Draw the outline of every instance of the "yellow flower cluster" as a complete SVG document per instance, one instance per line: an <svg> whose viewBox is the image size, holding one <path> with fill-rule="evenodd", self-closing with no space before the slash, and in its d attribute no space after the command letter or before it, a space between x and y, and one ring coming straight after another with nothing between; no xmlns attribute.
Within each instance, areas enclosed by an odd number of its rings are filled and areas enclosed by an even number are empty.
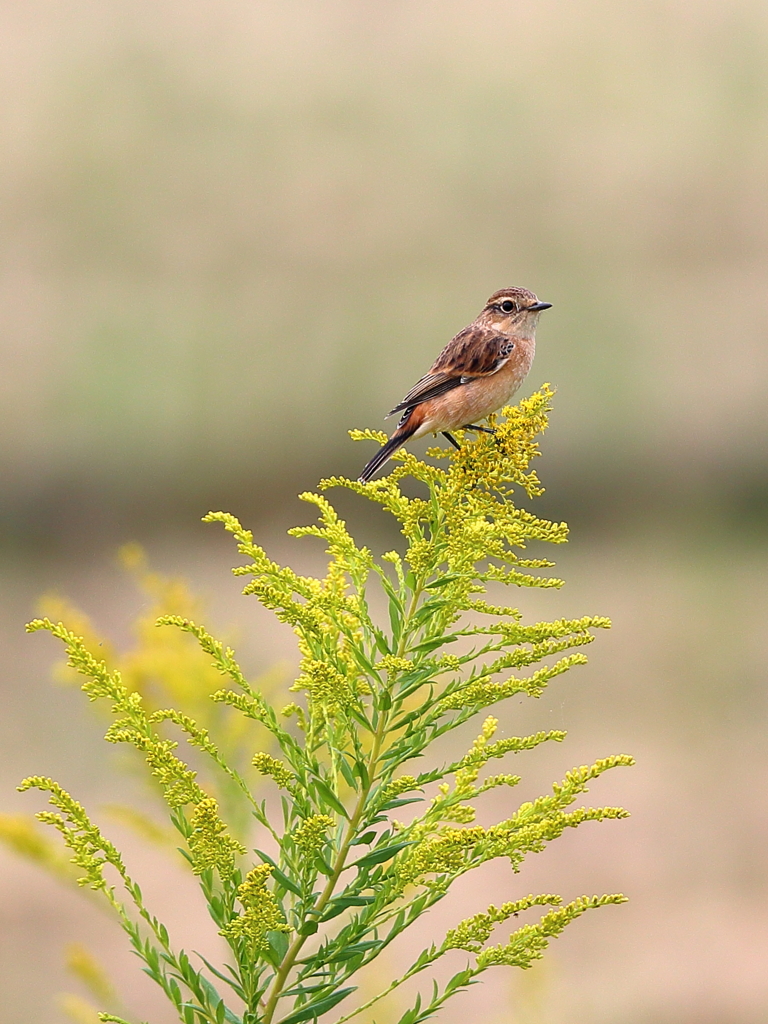
<svg viewBox="0 0 768 1024"><path fill-rule="evenodd" d="M389 654L382 658L376 667L382 669L391 677L410 671L413 667L413 661L402 657Z"/></svg>
<svg viewBox="0 0 768 1024"><path fill-rule="evenodd" d="M508 819L486 829L480 826L461 829L446 828L441 822L472 820L465 805L455 805L455 799L484 790L488 784L475 790L472 786L474 766L465 769L464 788L451 793L445 783L440 788L441 792L425 815L411 826L409 837L417 841L415 845L401 854L396 868L397 882L401 888L410 883L425 882L428 875L460 874L489 860L507 856L515 871L528 853L541 851L547 843L561 835L566 828L575 827L586 821L624 818L628 813L619 807L581 808L571 812L564 811L587 787L587 783L611 768L634 764L634 759L627 755L615 755L575 769L567 773L562 783L553 785L553 794L524 804ZM493 733L496 720L488 719L470 754L476 756ZM501 783L510 781L505 775Z"/></svg>
<svg viewBox="0 0 768 1024"><path fill-rule="evenodd" d="M285 765L282 761L264 752L260 752L253 756L252 763L259 773L266 776L271 777L280 788L290 788L291 784L295 781L295 776Z"/></svg>
<svg viewBox="0 0 768 1024"><path fill-rule="evenodd" d="M252 953L260 952L268 948L268 935L269 931L289 932L290 928L285 922L276 899L266 886L273 869L270 865L259 865L249 871L243 883L238 887L237 897L243 909L242 913L232 919L221 932L225 937L245 941Z"/></svg>
<svg viewBox="0 0 768 1024"><path fill-rule="evenodd" d="M560 896L551 894L531 895L518 900L505 903L499 908L493 905L489 906L486 912L477 914L461 922L456 928L449 931L443 944L444 949L460 948L470 952L479 952L490 936L496 925L536 905L558 906L562 901Z"/></svg>
<svg viewBox="0 0 768 1024"><path fill-rule="evenodd" d="M482 708L499 702L517 693L523 693L537 697L541 695L550 680L577 665L587 664L587 658L581 654L573 654L559 660L555 664L538 669L530 676L523 679L512 677L503 682L494 682L486 674L443 699L442 706L445 710L459 709L471 706Z"/></svg>
<svg viewBox="0 0 768 1024"><path fill-rule="evenodd" d="M313 710L333 715L348 709L354 704L357 698L356 690L350 685L349 678L337 669L334 665L322 660L313 658L304 658L301 664L302 671L296 682L292 685L291 690L307 689Z"/></svg>
<svg viewBox="0 0 768 1024"><path fill-rule="evenodd" d="M481 733L475 740L471 749L459 763L456 773L456 792L474 795L500 784L516 784L519 780L518 776L500 775L487 780L477 790L473 785L483 767L490 759L503 757L506 753L532 749L542 743L551 740L559 742L565 739L566 733L560 730L543 731L524 737L509 737L492 744L488 742L495 734L499 720L490 716L484 722Z"/></svg>
<svg viewBox="0 0 768 1024"><path fill-rule="evenodd" d="M403 793L410 791L418 787L417 779L411 775L404 775L389 783L382 791L380 801L383 804L397 797Z"/></svg>
<svg viewBox="0 0 768 1024"><path fill-rule="evenodd" d="M508 942L482 951L477 958L477 967L481 970L491 966L504 965L529 968L534 960L540 959L551 938L561 933L567 925L588 910L602 906L626 902L626 898L621 893L599 896L581 897L564 906L548 913L537 924L524 926L511 935Z"/></svg>
<svg viewBox="0 0 768 1024"><path fill-rule="evenodd" d="M437 834L429 836L410 850L397 867L397 882L400 890L407 885L425 881L425 876L432 874L440 875L446 873L460 872L467 862L467 855L486 835L486 830L479 825L468 828L458 829L443 829Z"/></svg>
<svg viewBox="0 0 768 1024"><path fill-rule="evenodd" d="M78 879L78 883L108 893L108 887L103 875L104 863L112 864L124 878L125 871L121 856L113 844L102 835L99 829L90 819L81 805L55 781L47 777L33 776L24 780L17 788L21 793L34 788L50 794L49 803L57 808L58 812L41 811L36 814L37 819L56 828L61 834L67 847L73 852L72 863L84 873Z"/></svg>
<svg viewBox="0 0 768 1024"><path fill-rule="evenodd" d="M317 814L305 819L293 834L293 839L297 847L305 854L310 856L319 850L325 843L327 831L335 825L334 819L324 814Z"/></svg>
<svg viewBox="0 0 768 1024"><path fill-rule="evenodd" d="M196 805L191 818L192 832L187 840L192 858L194 874L199 874L208 869L215 869L222 879L230 879L234 871L236 854L246 854L245 848L227 833L227 825L221 820L216 799L206 798Z"/></svg>

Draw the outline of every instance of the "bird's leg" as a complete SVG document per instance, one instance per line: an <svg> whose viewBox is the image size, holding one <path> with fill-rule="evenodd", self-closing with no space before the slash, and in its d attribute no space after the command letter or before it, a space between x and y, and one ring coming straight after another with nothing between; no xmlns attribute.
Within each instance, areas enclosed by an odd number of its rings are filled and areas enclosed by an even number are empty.
<svg viewBox="0 0 768 1024"><path fill-rule="evenodd" d="M493 435L497 432L495 428L490 428L477 425L473 424L467 424L461 429L470 429L475 431L482 432Z"/></svg>
<svg viewBox="0 0 768 1024"><path fill-rule="evenodd" d="M459 451L461 446L459 444L450 433L446 431L442 431L443 436Z"/></svg>

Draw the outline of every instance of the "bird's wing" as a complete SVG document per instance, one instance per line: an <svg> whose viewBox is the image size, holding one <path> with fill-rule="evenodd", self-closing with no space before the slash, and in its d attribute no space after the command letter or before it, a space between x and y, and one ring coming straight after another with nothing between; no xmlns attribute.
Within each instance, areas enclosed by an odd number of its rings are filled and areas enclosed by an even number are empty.
<svg viewBox="0 0 768 1024"><path fill-rule="evenodd" d="M418 381L411 389L402 401L389 412L388 416L415 406L437 397L465 383L460 376L451 375L446 373L429 373Z"/></svg>
<svg viewBox="0 0 768 1024"><path fill-rule="evenodd" d="M514 347L514 341L510 338L486 327L469 326L454 337L441 353L431 368L430 374L442 373L470 380L474 378L489 376L498 371L508 360Z"/></svg>
<svg viewBox="0 0 768 1024"><path fill-rule="evenodd" d="M464 385L477 378L489 376L498 371L508 360L514 346L513 340L490 329L470 326L455 336L445 348L433 365L429 373L419 380L400 403L393 408L388 415L412 408L459 386Z"/></svg>

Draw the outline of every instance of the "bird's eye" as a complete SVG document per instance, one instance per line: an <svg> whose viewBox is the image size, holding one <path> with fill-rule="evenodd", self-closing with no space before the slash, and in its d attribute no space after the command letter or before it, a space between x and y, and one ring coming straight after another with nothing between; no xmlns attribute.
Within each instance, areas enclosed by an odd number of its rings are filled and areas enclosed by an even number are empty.
<svg viewBox="0 0 768 1024"><path fill-rule="evenodd" d="M508 313L512 313L515 309L515 304L510 300L505 300L500 304L500 308L503 312Z"/></svg>

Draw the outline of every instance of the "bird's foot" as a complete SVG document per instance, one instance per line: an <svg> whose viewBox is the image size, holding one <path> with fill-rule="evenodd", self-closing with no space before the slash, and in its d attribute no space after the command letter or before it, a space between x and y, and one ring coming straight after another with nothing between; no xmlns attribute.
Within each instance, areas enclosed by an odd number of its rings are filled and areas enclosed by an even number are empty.
<svg viewBox="0 0 768 1024"><path fill-rule="evenodd" d="M467 424L461 429L468 429L493 435L497 433L496 429L473 424Z"/></svg>

